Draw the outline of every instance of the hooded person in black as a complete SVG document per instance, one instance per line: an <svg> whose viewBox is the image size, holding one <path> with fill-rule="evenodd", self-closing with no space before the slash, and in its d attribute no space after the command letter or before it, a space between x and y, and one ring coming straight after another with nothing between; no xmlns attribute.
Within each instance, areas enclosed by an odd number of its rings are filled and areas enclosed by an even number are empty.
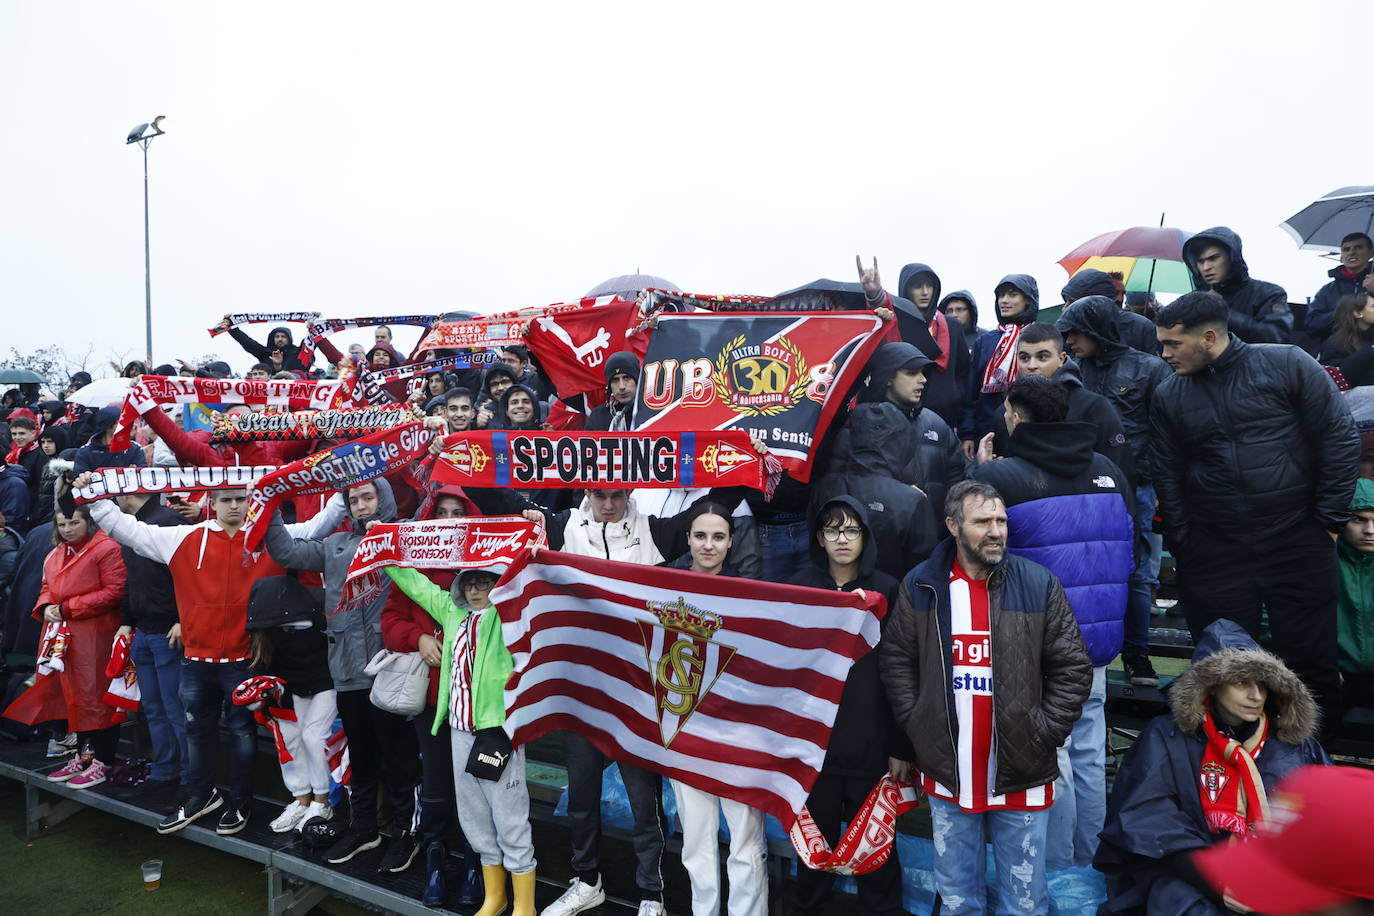
<svg viewBox="0 0 1374 916"><path fill-rule="evenodd" d="M910 761L914 754L903 732L897 727L878 669L878 652L872 650L854 663L847 677L822 769L805 806L832 849L838 841L841 823L852 820L871 790L896 761ZM853 496L840 496L823 504L812 523L811 565L797 572L789 581L794 585L850 592L858 590L884 595L889 607L897 600L898 580L876 568L877 548L866 510ZM856 879L863 914L902 914L900 866L894 854L878 869ZM798 867L794 913L801 915L824 912L833 882L833 873ZM847 537L844 529L858 527L858 538Z"/></svg>
<svg viewBox="0 0 1374 916"><path fill-rule="evenodd" d="M927 384L923 404L951 426L960 422L968 387L969 349L963 324L948 318L936 305L940 302L941 280L927 264L911 263L901 268L897 293L915 304L921 315L928 323L931 336L941 351L927 371Z"/></svg>
<svg viewBox="0 0 1374 916"><path fill-rule="evenodd" d="M830 462L830 472L812 483L808 519L815 519L823 506L839 496L850 495L867 509L877 552L876 567L897 579L927 557L938 539L935 511L927 495L901 478L917 447L910 419L895 404L885 401L858 405L847 420L851 443L842 459Z"/></svg>
<svg viewBox="0 0 1374 916"><path fill-rule="evenodd" d="M586 420L585 429L595 431L634 430L633 417L638 386L641 376L641 362L631 351L619 351L608 358L604 365L607 399L605 403L593 409Z"/></svg>
<svg viewBox="0 0 1374 916"><path fill-rule="evenodd" d="M1183 257L1197 289L1213 291L1222 296L1230 310L1229 330L1246 343L1288 343L1292 340L1294 325L1286 291L1278 285L1251 278L1243 256L1241 238L1227 227L1219 226L1195 234L1183 243Z"/></svg>
<svg viewBox="0 0 1374 916"><path fill-rule="evenodd" d="M498 428L496 424L499 420L499 428L508 430L540 430L544 419L543 412L544 406L539 400L535 391L525 384L517 383L507 388L501 395L498 402L497 416L488 428ZM529 398L529 416L519 420L512 418L510 410L511 399L518 394L523 394Z"/></svg>
<svg viewBox="0 0 1374 916"><path fill-rule="evenodd" d="M1121 307L1116 284L1110 275L1100 270L1088 268L1075 273L1061 291L1065 309L1076 301L1089 296L1104 297L1111 301L1114 311L1113 315L1118 331L1117 338L1121 344L1141 352L1157 356L1161 350L1153 322L1145 316Z"/></svg>
<svg viewBox="0 0 1374 916"><path fill-rule="evenodd" d="M968 290L959 289L945 295L939 300L938 309L950 317L958 319L963 325L965 344L971 354L974 340L984 332L978 326L979 315L976 300ZM962 315L958 307L961 302L964 307Z"/></svg>
<svg viewBox="0 0 1374 916"><path fill-rule="evenodd" d="M1034 322L1039 310L1038 286L1034 278L1025 274L1010 274L1001 279L995 289L998 329L979 336L974 343L970 364L969 387L963 414L957 428L967 458L972 459L977 443L992 430L1001 411L1006 388L1016 376L1015 342L1022 330Z"/></svg>
<svg viewBox="0 0 1374 916"><path fill-rule="evenodd" d="M483 373L481 388L478 393L477 414L474 424L475 428L492 429L500 429L505 417L500 414L499 398L509 386L515 384L515 373L503 363L494 363ZM493 383L497 384L493 392Z"/></svg>
<svg viewBox="0 0 1374 916"><path fill-rule="evenodd" d="M311 365L304 361L299 346L294 344L291 330L283 325L271 329L268 335L266 344L259 343L236 326L228 328L228 332L241 347L260 362L273 366L274 371L298 371L309 372Z"/></svg>
<svg viewBox="0 0 1374 916"><path fill-rule="evenodd" d="M110 467L144 467L148 465L143 449L132 443L127 449L117 452L110 451L109 445L121 412L121 406L104 406L99 410L91 427L90 441L78 449L74 457L73 475L78 476L84 472Z"/></svg>

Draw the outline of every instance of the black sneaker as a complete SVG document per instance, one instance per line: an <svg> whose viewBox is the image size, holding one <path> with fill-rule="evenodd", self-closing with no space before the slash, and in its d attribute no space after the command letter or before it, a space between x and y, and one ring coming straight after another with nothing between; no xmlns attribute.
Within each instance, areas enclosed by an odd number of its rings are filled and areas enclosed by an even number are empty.
<svg viewBox="0 0 1374 916"><path fill-rule="evenodd" d="M1157 687L1160 682L1148 656L1123 656L1123 664L1133 685Z"/></svg>
<svg viewBox="0 0 1374 916"><path fill-rule="evenodd" d="M156 829L159 834L168 834L177 832L196 820L219 809L224 803L217 789L212 789L210 795L203 800L195 797L189 798L181 803L157 825Z"/></svg>
<svg viewBox="0 0 1374 916"><path fill-rule="evenodd" d="M379 872L399 873L405 871L413 862L419 850L418 838L412 833L407 831L399 834L388 841L386 850L379 865Z"/></svg>
<svg viewBox="0 0 1374 916"><path fill-rule="evenodd" d="M222 836L233 835L243 830L247 823L247 817L240 808L230 805L225 808L216 828L216 833Z"/></svg>
<svg viewBox="0 0 1374 916"><path fill-rule="evenodd" d="M381 837L375 827L365 830L350 826L340 837L336 843L325 853L325 861L335 865L347 862L362 852L377 848L381 843Z"/></svg>

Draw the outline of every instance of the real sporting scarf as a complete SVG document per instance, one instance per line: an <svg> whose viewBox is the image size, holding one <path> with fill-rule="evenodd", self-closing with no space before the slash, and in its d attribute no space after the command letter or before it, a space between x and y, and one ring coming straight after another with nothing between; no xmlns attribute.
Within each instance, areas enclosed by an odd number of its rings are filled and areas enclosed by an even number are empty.
<svg viewBox="0 0 1374 916"><path fill-rule="evenodd" d="M433 315L407 315L403 316L376 316L370 317L318 319L309 322L306 334L300 345L302 363L308 366L313 361L314 351L320 340L342 330L351 328L399 325L427 327L437 320L439 316Z"/></svg>
<svg viewBox="0 0 1374 916"><path fill-rule="evenodd" d="M363 606L379 595L388 582L379 572L384 566L400 566L423 570L471 569L511 563L531 546L542 547L547 542L543 524L517 516L484 516L377 524L359 543L352 559L335 613Z"/></svg>
<svg viewBox="0 0 1374 916"><path fill-rule="evenodd" d="M607 392L604 364L609 356L619 351L631 351L641 360L648 344L648 334L637 334L644 316L634 301L613 299L593 306L537 316L530 321L525 337L526 345L562 399L584 394L590 406L598 406L606 400Z"/></svg>
<svg viewBox="0 0 1374 916"><path fill-rule="evenodd" d="M213 442L277 441L297 441L319 439L354 439L416 419L416 413L407 403L379 406L331 408L315 411L289 411L219 414L214 417L211 438Z"/></svg>
<svg viewBox="0 0 1374 916"><path fill-rule="evenodd" d="M727 313L664 314L659 317L645 356L634 414L637 430L643 432L711 430L746 431L762 439L796 481L808 482L814 457L830 422L887 331L883 319L871 311L836 311L816 313Z"/></svg>
<svg viewBox="0 0 1374 916"><path fill-rule="evenodd" d="M308 323L319 318L321 313L317 311L297 311L293 312L269 313L256 312L231 314L226 317L228 321L228 326L216 326L208 329L210 336L217 336L232 328L247 324L262 323L282 324L289 323Z"/></svg>
<svg viewBox="0 0 1374 916"><path fill-rule="evenodd" d="M403 469L423 455L433 434L418 421L403 426L380 431L360 439L336 445L283 466L262 478L250 495L244 524L245 546L250 551L256 551L274 511L283 499L341 491Z"/></svg>
<svg viewBox="0 0 1374 916"><path fill-rule="evenodd" d="M746 486L771 494L781 474L781 463L770 454L759 455L745 430L717 432L629 432L465 431L446 436L430 479L436 482L476 487L514 487L523 489L596 488L677 488Z"/></svg>
<svg viewBox="0 0 1374 916"><path fill-rule="evenodd" d="M246 488L257 478L269 474L278 468L273 465L260 466L233 465L220 467L124 467L93 470L90 485L72 490L76 503L83 504L111 496L189 491L205 491L221 489Z"/></svg>
<svg viewBox="0 0 1374 916"><path fill-rule="evenodd" d="M985 368L980 390L981 393L1004 393L1018 374L1017 345L1024 326L1016 324L999 325L1001 336Z"/></svg>
<svg viewBox="0 0 1374 916"><path fill-rule="evenodd" d="M1269 820L1267 796L1255 760L1260 754L1267 738L1268 717L1261 718L1254 733L1243 743L1220 733L1215 724L1209 700L1202 725L1207 741L1200 769L1200 797L1206 823L1213 833L1230 833L1242 839L1248 838L1253 832L1255 825Z"/></svg>
<svg viewBox="0 0 1374 916"><path fill-rule="evenodd" d="M359 372L357 383L365 399L372 404L392 397L382 387L387 381L400 380L411 380L416 391L423 382L420 377L436 372L466 369L494 364L499 361L499 356L494 351L450 356L428 361L373 371L364 369Z"/></svg>
<svg viewBox="0 0 1374 916"><path fill-rule="evenodd" d="M789 831L789 837L800 861L810 869L830 872L842 875L860 875L870 873L883 865L891 856L896 833L896 818L919 805L919 792L912 783L899 783L889 774L884 774L850 822L848 827L833 852L807 809L803 808Z"/></svg>
<svg viewBox="0 0 1374 916"><path fill-rule="evenodd" d="M130 445L130 431L136 418L161 404L238 404L279 406L290 410L319 409L340 406L348 397L344 381L219 379L155 376L145 375L139 377L127 394L109 448L112 452L126 450Z"/></svg>
<svg viewBox="0 0 1374 916"><path fill-rule="evenodd" d="M283 703L287 694L285 681L280 678L271 676L253 676L240 683L234 690L232 696L232 704L250 709L253 713L255 721L269 730L273 736L280 764L289 763L294 759L287 749L279 721L298 721L294 709Z"/></svg>
<svg viewBox="0 0 1374 916"><path fill-rule="evenodd" d="M117 712L114 718L117 723L128 721L129 713L138 710L141 700L141 690L138 683L136 667L131 659L132 637L128 635L117 635L113 643L110 658L105 668L105 676L112 679L103 698L103 702L116 708Z"/></svg>
<svg viewBox="0 0 1374 916"><path fill-rule="evenodd" d="M416 354L435 349L490 348L524 344L525 330L534 319L608 303L615 300L614 296L586 298L572 302L557 303L545 306L501 312L476 318L436 322L416 349Z"/></svg>

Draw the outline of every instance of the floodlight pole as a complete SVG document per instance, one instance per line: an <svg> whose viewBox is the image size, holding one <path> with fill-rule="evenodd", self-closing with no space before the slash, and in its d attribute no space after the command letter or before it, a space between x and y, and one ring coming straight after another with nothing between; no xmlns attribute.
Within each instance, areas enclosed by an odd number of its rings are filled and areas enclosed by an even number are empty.
<svg viewBox="0 0 1374 916"><path fill-rule="evenodd" d="M154 138L164 133L157 124L163 119L159 117L150 124L135 129L126 140L126 144L136 143L141 147L143 155L143 179L145 254L145 323L146 365L151 369L153 352L152 335L151 283L150 250L149 208L148 147Z"/></svg>

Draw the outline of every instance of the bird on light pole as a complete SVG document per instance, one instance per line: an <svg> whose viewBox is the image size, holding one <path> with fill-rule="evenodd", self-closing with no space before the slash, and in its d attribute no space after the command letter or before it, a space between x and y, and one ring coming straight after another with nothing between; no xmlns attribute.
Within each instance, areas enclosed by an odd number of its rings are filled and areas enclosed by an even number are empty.
<svg viewBox="0 0 1374 916"><path fill-rule="evenodd" d="M145 304L146 350L147 366L152 367L152 326L149 227L149 209L147 151L152 140L166 132L159 127L165 116L159 115L150 123L143 123L136 126L130 131L126 139L126 145L137 144L141 146L143 153L145 237Z"/></svg>

